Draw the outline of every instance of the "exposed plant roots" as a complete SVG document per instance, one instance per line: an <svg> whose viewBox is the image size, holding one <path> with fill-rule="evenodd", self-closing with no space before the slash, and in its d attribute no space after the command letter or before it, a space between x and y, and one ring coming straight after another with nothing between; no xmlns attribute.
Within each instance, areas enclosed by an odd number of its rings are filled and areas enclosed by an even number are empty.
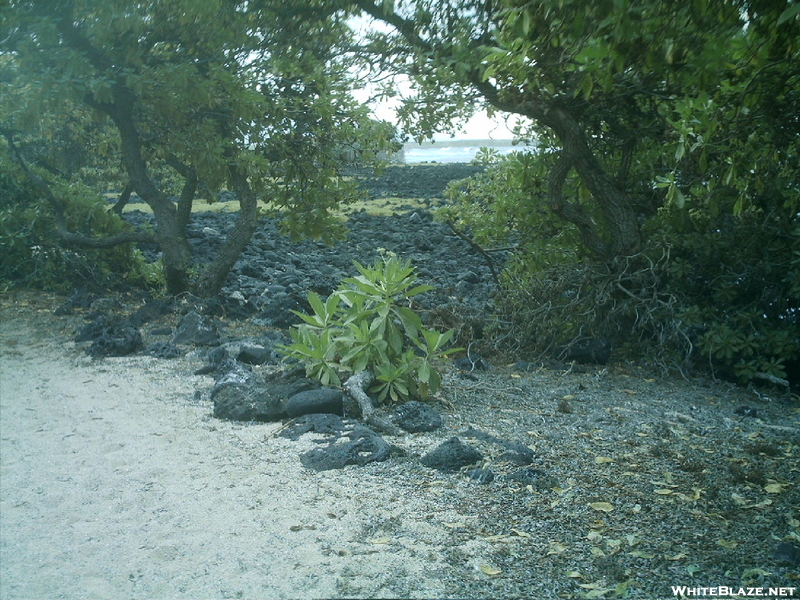
<svg viewBox="0 0 800 600"><path fill-rule="evenodd" d="M366 391L374 380L374 376L370 370L364 370L353 375L347 379L343 386L349 397L357 403L361 413L362 420L369 425L380 432L391 435L401 435L402 431L387 420L378 415L371 399L367 394Z"/></svg>
<svg viewBox="0 0 800 600"><path fill-rule="evenodd" d="M529 276L519 276L506 271L503 289L497 296L498 316L492 327L494 345L498 349L532 353L538 359L548 356L565 357L576 344L590 338L604 338L614 343L624 342L624 348L630 352L646 347L651 361L664 368L676 368L683 372L694 347L685 328L677 317L680 300L675 294L664 292L662 278L664 267L669 262L669 252L665 250L662 256L655 260L644 253L618 258L606 264L583 264L573 267L558 267Z"/></svg>

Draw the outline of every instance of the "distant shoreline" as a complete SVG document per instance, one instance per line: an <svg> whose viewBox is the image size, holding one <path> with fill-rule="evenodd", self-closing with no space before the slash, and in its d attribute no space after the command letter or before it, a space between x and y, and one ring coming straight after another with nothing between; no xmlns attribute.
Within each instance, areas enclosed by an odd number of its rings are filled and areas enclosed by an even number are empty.
<svg viewBox="0 0 800 600"><path fill-rule="evenodd" d="M423 149L453 147L509 147L514 146L514 140L508 139L476 139L472 140L462 139L451 139L453 140L431 141L426 141L421 143L413 142L408 142L404 144L404 149ZM519 143L520 148L524 148L525 144Z"/></svg>
<svg viewBox="0 0 800 600"><path fill-rule="evenodd" d="M515 146L512 139L456 139L442 141L426 141L421 143L411 142L403 145L403 149L396 154L396 162L408 164L423 163L470 163L476 158L483 147L501 155L506 155L516 151L531 151L533 147L521 143Z"/></svg>

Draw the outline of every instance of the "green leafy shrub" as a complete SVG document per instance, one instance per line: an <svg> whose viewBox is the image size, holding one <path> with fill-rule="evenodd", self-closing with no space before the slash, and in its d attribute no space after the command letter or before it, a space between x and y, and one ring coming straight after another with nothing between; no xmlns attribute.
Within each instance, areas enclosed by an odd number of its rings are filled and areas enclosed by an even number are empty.
<svg viewBox="0 0 800 600"><path fill-rule="evenodd" d="M304 321L290 330L293 343L281 348L285 355L305 363L308 376L316 378L326 385L341 385L340 373L371 370L375 376L375 383L370 391L377 394L379 401L403 401L414 397L425 398L438 390L442 378L433 365L436 360L458 350L446 347L454 334L452 330L441 333L424 327L419 315L408 306L412 298L433 288L427 285L415 285L416 276L410 262L403 263L393 254L387 253L370 268L354 263L361 275L343 280L343 284L325 300L312 291L307 295L313 314L294 312Z"/></svg>
<svg viewBox="0 0 800 600"><path fill-rule="evenodd" d="M553 158L526 152L515 152L502 157L490 153L479 156L476 161L487 166L483 172L449 184L445 194L450 203L437 210L436 217L461 231L468 231L475 242L489 252L491 256L502 256L492 251L498 248L513 248L512 262L506 265L514 270L519 262L523 270L544 269L553 266L573 263L582 257L579 247L579 236L573 227L565 227L563 221L553 214L545 197L547 174ZM570 177L566 187L578 194L576 182Z"/></svg>
<svg viewBox="0 0 800 600"><path fill-rule="evenodd" d="M662 287L680 295L681 301L672 316L687 333L693 345L696 362L722 374L746 382L760 373L782 378L787 377L786 364L797 360L800 353L800 223L797 219L751 207L737 216L710 216L706 211L692 210L682 214L671 208L664 209L645 228L654 247L670 248L670 257L661 271Z"/></svg>
<svg viewBox="0 0 800 600"><path fill-rule="evenodd" d="M55 228L51 209L4 152L0 152L0 258L0 285L4 287L23 286L54 291L68 291L77 286L108 288L116 286L123 282L146 286L157 284L151 268L132 244L126 244L110 249L82 249L78 251L62 246ZM69 229L89 235L112 235L130 228L127 224L108 210L109 205L80 184L60 182L53 187L64 204L66 224Z"/></svg>
<svg viewBox="0 0 800 600"><path fill-rule="evenodd" d="M583 338L602 337L611 341L618 355L638 361L684 370L700 369L745 383L762 375L787 378L787 369L800 355L800 216L776 203L771 195L753 196L750 207L736 214L708 206L679 208L672 203L653 212L641 227L645 246L641 253L605 261L590 260L580 246L574 226L557 221L547 207L535 156L513 155L490 165L483 174L450 185L451 204L438 214L488 250L501 246L509 248L500 279L501 287L493 300L495 311L488 333L499 349L538 355L558 355ZM580 197L580 188L572 188L573 197Z"/></svg>

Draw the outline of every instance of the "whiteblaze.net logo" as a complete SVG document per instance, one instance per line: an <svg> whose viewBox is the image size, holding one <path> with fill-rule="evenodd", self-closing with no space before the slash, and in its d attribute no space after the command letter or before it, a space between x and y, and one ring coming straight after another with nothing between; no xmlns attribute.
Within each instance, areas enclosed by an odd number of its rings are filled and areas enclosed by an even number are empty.
<svg viewBox="0 0 800 600"><path fill-rule="evenodd" d="M767 598L798 597L796 593L799 588L793 587L771 587L767 588L759 587L731 587L727 586L707 587L672 586L672 592L674 596L682 598L693 598L697 597L718 598L735 598L758 597Z"/></svg>

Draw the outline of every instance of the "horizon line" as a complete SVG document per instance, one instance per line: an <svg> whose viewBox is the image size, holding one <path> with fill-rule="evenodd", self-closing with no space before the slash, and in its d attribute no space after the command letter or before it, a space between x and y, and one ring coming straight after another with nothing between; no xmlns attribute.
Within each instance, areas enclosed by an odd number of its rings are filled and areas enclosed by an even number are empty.
<svg viewBox="0 0 800 600"><path fill-rule="evenodd" d="M517 145L523 148L529 145L519 141L515 144L513 138L503 139L480 138L470 139L460 139L440 140L428 140L421 142L405 142L403 145L404 149L415 148L446 147L462 147L479 146L483 147L512 146Z"/></svg>

